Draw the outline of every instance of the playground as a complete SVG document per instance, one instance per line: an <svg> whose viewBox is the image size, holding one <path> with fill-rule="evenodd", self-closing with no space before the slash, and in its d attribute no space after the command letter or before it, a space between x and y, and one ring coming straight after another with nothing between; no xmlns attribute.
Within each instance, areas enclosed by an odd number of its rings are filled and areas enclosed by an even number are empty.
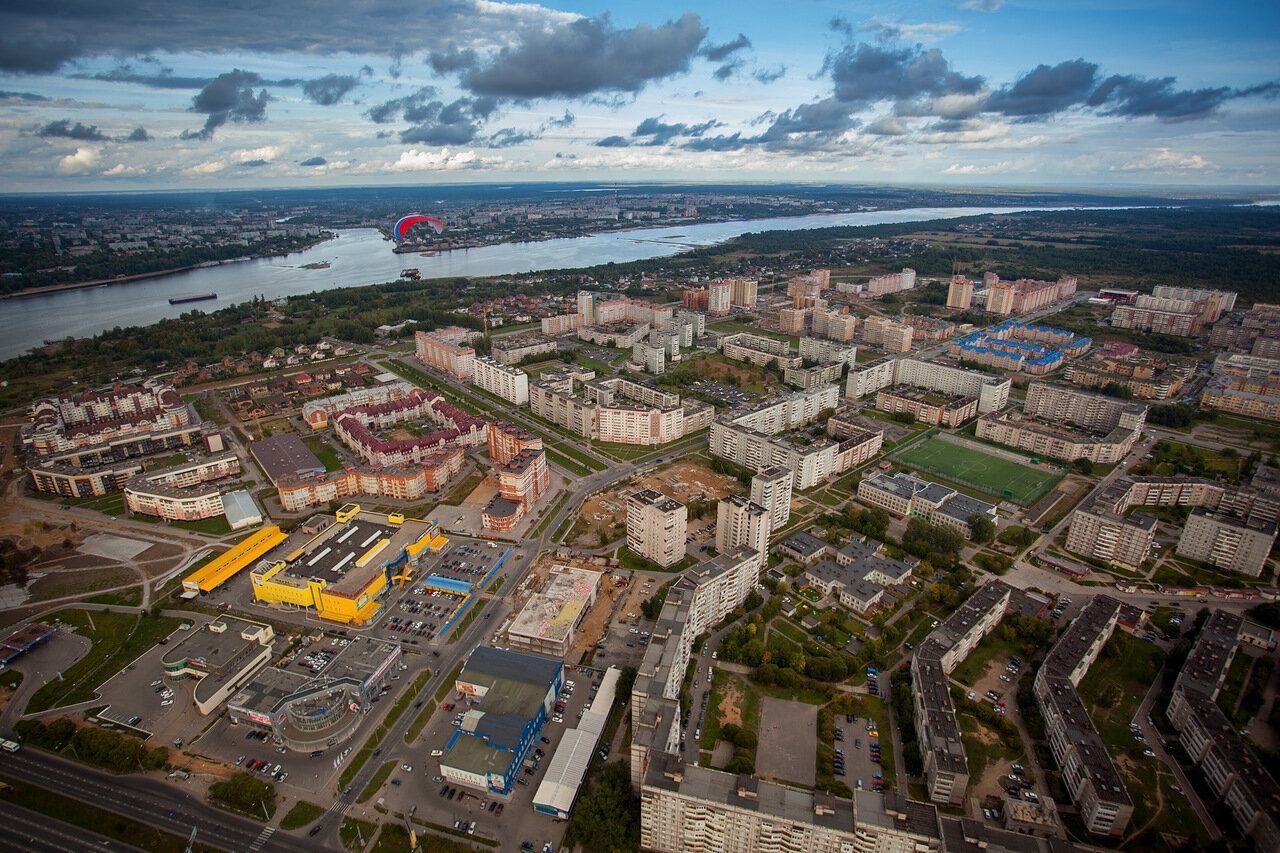
<svg viewBox="0 0 1280 853"><path fill-rule="evenodd" d="M1063 478L1065 472L1055 465L1049 465L997 448L990 448L945 434L939 434L907 447L895 455L896 462L925 474L933 474L955 483L973 488L1000 499L1009 500L1024 506L1031 504Z"/></svg>

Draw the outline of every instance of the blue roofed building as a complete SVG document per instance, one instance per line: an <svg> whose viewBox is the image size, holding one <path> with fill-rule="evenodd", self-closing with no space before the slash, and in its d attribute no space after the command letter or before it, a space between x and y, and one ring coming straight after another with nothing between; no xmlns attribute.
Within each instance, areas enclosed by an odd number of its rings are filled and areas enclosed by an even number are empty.
<svg viewBox="0 0 1280 853"><path fill-rule="evenodd" d="M448 781L500 795L512 793L521 766L547 720L564 680L564 665L562 659L481 646L474 650L455 682L455 688L467 703L445 748L446 755L440 760L441 773Z"/></svg>

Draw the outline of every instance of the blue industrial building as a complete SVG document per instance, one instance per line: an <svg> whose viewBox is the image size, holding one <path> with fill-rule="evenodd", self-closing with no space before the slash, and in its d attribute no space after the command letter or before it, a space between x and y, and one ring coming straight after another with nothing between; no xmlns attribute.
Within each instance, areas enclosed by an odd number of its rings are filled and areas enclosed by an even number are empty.
<svg viewBox="0 0 1280 853"><path fill-rule="evenodd" d="M512 793L522 765L547 720L564 681L564 665L562 659L481 646L474 650L455 682L456 689L466 699L467 709L459 709L457 729L446 744L446 756L441 759L441 773L449 781L501 795Z"/></svg>

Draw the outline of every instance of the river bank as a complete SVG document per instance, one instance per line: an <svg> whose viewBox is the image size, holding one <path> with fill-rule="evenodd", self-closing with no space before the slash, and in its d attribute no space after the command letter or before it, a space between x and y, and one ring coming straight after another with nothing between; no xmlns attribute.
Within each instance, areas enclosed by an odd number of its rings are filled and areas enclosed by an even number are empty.
<svg viewBox="0 0 1280 853"><path fill-rule="evenodd" d="M0 294L0 301L65 291L70 291L142 281L202 269L211 268L250 261L282 257L302 253L331 240L337 239L337 234L329 234L285 253L276 252L262 255L248 255L227 259L128 275L124 275L108 278L65 283L28 288L17 292Z"/></svg>

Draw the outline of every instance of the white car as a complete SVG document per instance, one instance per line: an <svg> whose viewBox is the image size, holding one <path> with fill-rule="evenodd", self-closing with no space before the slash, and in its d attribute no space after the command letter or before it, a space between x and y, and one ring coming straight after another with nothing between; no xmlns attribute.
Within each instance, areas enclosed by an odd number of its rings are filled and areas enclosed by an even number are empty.
<svg viewBox="0 0 1280 853"><path fill-rule="evenodd" d="M439 757L443 756L443 751L440 749L432 749L430 755L433 757Z"/></svg>
<svg viewBox="0 0 1280 853"><path fill-rule="evenodd" d="M164 707L170 706L173 704L173 700L167 699L161 702L161 706Z"/></svg>
<svg viewBox="0 0 1280 853"><path fill-rule="evenodd" d="M406 772L412 772L412 765L407 763L403 763L402 766L402 770Z"/></svg>

